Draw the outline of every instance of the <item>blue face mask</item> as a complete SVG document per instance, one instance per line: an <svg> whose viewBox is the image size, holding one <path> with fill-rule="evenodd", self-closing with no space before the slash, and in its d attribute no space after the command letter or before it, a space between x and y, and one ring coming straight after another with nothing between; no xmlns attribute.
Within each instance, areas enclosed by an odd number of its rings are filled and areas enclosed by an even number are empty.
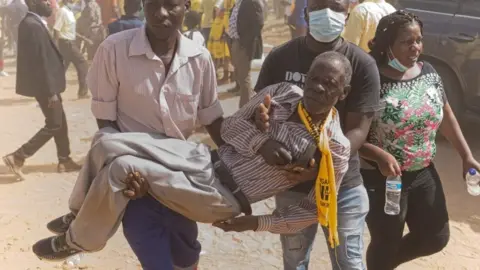
<svg viewBox="0 0 480 270"><path fill-rule="evenodd" d="M409 68L403 65L393 54L390 47L388 55L389 60L388 65L392 68L402 73L405 73Z"/></svg>
<svg viewBox="0 0 480 270"><path fill-rule="evenodd" d="M335 12L328 8L320 10L309 12L309 30L310 34L313 38L319 42L326 43L332 42L341 35L344 29L346 17L345 13L339 12Z"/></svg>

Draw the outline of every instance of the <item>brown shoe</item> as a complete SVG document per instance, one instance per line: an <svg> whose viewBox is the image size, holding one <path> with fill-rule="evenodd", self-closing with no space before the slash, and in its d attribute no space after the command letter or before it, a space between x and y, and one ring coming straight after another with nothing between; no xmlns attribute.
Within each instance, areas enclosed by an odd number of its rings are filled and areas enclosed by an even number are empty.
<svg viewBox="0 0 480 270"><path fill-rule="evenodd" d="M68 160L60 162L58 165L57 170L60 173L71 172L78 171L81 169L81 165L80 165L76 163L71 159L68 159Z"/></svg>
<svg viewBox="0 0 480 270"><path fill-rule="evenodd" d="M25 160L20 159L18 158L12 153L2 158L6 166L15 174L20 177L23 177L22 168L24 164Z"/></svg>

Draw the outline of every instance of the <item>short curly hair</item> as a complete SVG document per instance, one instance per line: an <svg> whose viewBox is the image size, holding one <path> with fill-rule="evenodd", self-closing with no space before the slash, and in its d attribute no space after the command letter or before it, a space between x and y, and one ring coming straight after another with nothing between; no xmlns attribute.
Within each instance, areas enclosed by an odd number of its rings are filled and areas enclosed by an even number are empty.
<svg viewBox="0 0 480 270"><path fill-rule="evenodd" d="M189 29L192 29L200 26L201 20L201 14L197 12L193 11L188 11L185 16L184 22L185 26Z"/></svg>

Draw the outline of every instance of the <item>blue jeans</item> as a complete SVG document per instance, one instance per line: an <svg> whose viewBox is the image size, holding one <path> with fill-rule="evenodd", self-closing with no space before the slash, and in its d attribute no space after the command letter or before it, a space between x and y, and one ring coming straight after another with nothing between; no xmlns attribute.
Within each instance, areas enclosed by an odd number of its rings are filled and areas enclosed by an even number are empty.
<svg viewBox="0 0 480 270"><path fill-rule="evenodd" d="M148 195L140 199L130 201L127 206L123 219L123 226L124 234L129 244L138 258L144 270L162 270L185 269L195 269L193 266L197 264L200 255L201 247L200 243L197 241L198 229L196 222L190 220L164 206L154 198Z"/></svg>
<svg viewBox="0 0 480 270"><path fill-rule="evenodd" d="M365 219L369 209L368 195L364 186L360 185L355 187L341 187L338 196L338 230L340 245L333 250L327 242L333 270L364 270L365 268L362 257L364 247L363 240L363 236L365 225ZM281 239L283 251L284 270L307 270L313 243L319 226L315 224L296 234L281 235ZM297 203L306 196L303 193L288 191L276 196L276 200L277 208L285 207ZM328 229L323 228L325 236L328 236Z"/></svg>

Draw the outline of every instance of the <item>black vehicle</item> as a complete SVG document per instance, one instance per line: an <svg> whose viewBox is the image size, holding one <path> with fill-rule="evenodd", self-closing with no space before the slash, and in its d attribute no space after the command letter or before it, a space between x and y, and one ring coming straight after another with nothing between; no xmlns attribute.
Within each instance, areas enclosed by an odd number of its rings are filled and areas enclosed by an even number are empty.
<svg viewBox="0 0 480 270"><path fill-rule="evenodd" d="M398 9L403 9L417 14L424 23L424 52L422 58L431 63L442 77L450 104L459 119L466 120L472 120L480 123L480 0L395 0L389 1Z"/></svg>

